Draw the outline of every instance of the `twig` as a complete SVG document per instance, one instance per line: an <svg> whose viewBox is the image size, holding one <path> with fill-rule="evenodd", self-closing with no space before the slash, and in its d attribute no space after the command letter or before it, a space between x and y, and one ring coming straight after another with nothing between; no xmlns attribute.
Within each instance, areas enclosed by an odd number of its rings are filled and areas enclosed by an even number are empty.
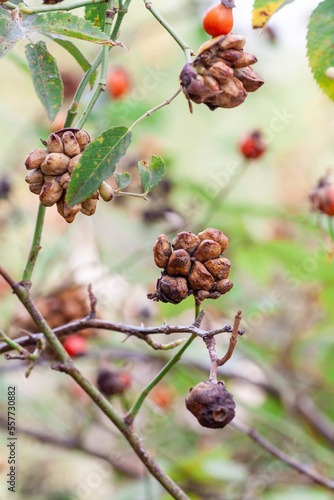
<svg viewBox="0 0 334 500"><path fill-rule="evenodd" d="M175 92L173 93L171 97L167 99L163 102L155 107L149 110L145 113L139 118L130 126L129 131L130 131L140 122L147 117L151 116L152 114L165 106L170 104L181 92L181 88L180 88Z"/></svg>
<svg viewBox="0 0 334 500"><path fill-rule="evenodd" d="M158 465L143 444L142 440L139 435L135 432L131 424L128 424L119 414L110 402L102 394L80 371L75 365L57 337L37 308L30 296L29 290L19 283L13 285L13 291L25 307L38 328L42 331L49 344L59 359L59 364L55 368L68 374L89 396L101 410L118 429L122 434L150 472L156 479L175 500L191 500L181 489ZM2 269L0 266L0 274L2 274Z"/></svg>
<svg viewBox="0 0 334 500"><path fill-rule="evenodd" d="M93 319L97 318L96 317L97 300L93 292L91 283L88 286L88 291L90 306L90 310L89 317Z"/></svg>
<svg viewBox="0 0 334 500"><path fill-rule="evenodd" d="M223 366L231 357L233 354L238 338L239 327L242 317L242 312L238 311L237 315L236 313L233 329L233 331L230 340L229 346L227 351L225 355L222 359L219 360L219 366Z"/></svg>
<svg viewBox="0 0 334 500"><path fill-rule="evenodd" d="M125 417L125 421L131 426L136 416L140 410L146 398L150 392L158 383L170 370L181 358L183 354L186 350L189 347L196 337L193 333L188 340L183 346L169 361L160 371L154 378L144 389L131 408ZM204 312L199 310L200 306L195 302L195 320L194 324L199 325L194 328L199 328L202 320L204 316Z"/></svg>
<svg viewBox="0 0 334 500"><path fill-rule="evenodd" d="M30 363L26 372L26 378L28 378L32 370L37 363L39 359L45 348L45 340L42 338L38 339L37 344L35 351L31 353L13 340L11 339L0 329L0 337L11 349L15 350L20 354L16 355L13 355L7 352L4 357L8 360L30 360Z"/></svg>
<svg viewBox="0 0 334 500"><path fill-rule="evenodd" d="M53 11L67 11L72 10L83 7L88 5L92 5L96 4L105 3L108 1L106 0L82 0L78 2L60 6L54 6L56 5L35 8L33 9L21 3L19 11L21 14L30 15L48 12ZM13 9L17 8L17 5L7 1L4 5L9 9Z"/></svg>
<svg viewBox="0 0 334 500"><path fill-rule="evenodd" d="M194 53L187 44L169 24L161 15L155 8L150 1L144 0L145 6L159 22L170 34L182 49L184 51L187 62L191 62L191 55L194 55Z"/></svg>
<svg viewBox="0 0 334 500"><path fill-rule="evenodd" d="M27 428L20 426L16 428L20 435L25 435L40 442L50 444L62 448L76 450L98 458L107 462L116 470L131 477L136 478L143 476L139 470L137 471L133 468L127 466L126 461L122 460L118 461L106 454L83 444L82 440L71 436L64 436L60 437L53 432L41 432L40 430ZM0 415L0 427L7 428L8 422L4 415Z"/></svg>
<svg viewBox="0 0 334 500"><path fill-rule="evenodd" d="M275 446L255 430L245 425L239 421L233 420L230 425L247 435L253 440L275 457L300 473L306 476L314 482L330 490L334 490L334 481L312 470L306 465L300 463Z"/></svg>

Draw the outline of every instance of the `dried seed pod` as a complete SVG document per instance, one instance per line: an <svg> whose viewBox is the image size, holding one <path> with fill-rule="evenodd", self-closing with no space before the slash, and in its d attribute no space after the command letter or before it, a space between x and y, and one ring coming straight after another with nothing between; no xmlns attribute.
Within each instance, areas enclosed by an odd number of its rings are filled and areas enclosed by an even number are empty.
<svg viewBox="0 0 334 500"><path fill-rule="evenodd" d="M221 248L221 252L222 254L227 247L229 242L229 241L226 235L219 230L218 230L214 228L208 228L202 232L199 233L198 236L201 242L202 241L208 239L210 239L220 244Z"/></svg>
<svg viewBox="0 0 334 500"><path fill-rule="evenodd" d="M66 216L65 213L65 208L66 204L65 199L65 192L57 202L57 210L60 215L67 221L65 222L71 223L74 221L76 214L74 213L71 214Z"/></svg>
<svg viewBox="0 0 334 500"><path fill-rule="evenodd" d="M71 174L69 172L65 172L60 178L60 183L63 188L63 189L67 190L69 186L69 184L71 180Z"/></svg>
<svg viewBox="0 0 334 500"><path fill-rule="evenodd" d="M189 255L191 255L195 252L198 247L200 243L200 240L197 235L194 234L190 232L181 232L177 234L177 235L173 240L172 245L174 249L174 250L183 249L187 251Z"/></svg>
<svg viewBox="0 0 334 500"><path fill-rule="evenodd" d="M186 250L180 249L174 251L171 255L167 267L167 274L171 276L186 276L189 274L191 267L191 260L189 255Z"/></svg>
<svg viewBox="0 0 334 500"><path fill-rule="evenodd" d="M53 179L44 183L42 190L40 194L40 200L42 204L47 207L53 206L61 197L63 192L63 188L60 184L59 177L54 177Z"/></svg>
<svg viewBox="0 0 334 500"><path fill-rule="evenodd" d="M60 153L51 153L46 156L44 161L41 165L41 171L46 175L61 175L66 172L68 165L69 167L70 160L68 156L64 154Z"/></svg>
<svg viewBox="0 0 334 500"><path fill-rule="evenodd" d="M79 154L72 158L71 159L68 166L68 171L71 175L72 174L74 169L77 165L78 164L80 159L82 155L82 153Z"/></svg>
<svg viewBox="0 0 334 500"><path fill-rule="evenodd" d="M235 63L240 57L242 53L242 51L234 49L228 49L224 51L219 51L219 55L224 61L228 61L230 63Z"/></svg>
<svg viewBox="0 0 334 500"><path fill-rule="evenodd" d="M219 84L217 80L212 76L208 75L204 75L203 79L204 83L205 86L213 92L219 92L220 90Z"/></svg>
<svg viewBox="0 0 334 500"><path fill-rule="evenodd" d="M50 134L47 140L47 147L48 153L64 153L64 148L62 140L57 134L53 133L51 134Z"/></svg>
<svg viewBox="0 0 334 500"><path fill-rule="evenodd" d="M209 70L210 73L219 83L224 84L228 81L229 78L233 77L233 69L228 66L224 61L220 60L211 66Z"/></svg>
<svg viewBox="0 0 334 500"><path fill-rule="evenodd" d="M186 278L178 277L173 277L166 275L164 275L157 281L156 292L152 294L148 294L147 297L156 301L161 301L167 303L177 304L189 296L189 292Z"/></svg>
<svg viewBox="0 0 334 500"><path fill-rule="evenodd" d="M78 130L80 131L76 132L76 138L79 144L81 151L85 150L88 145L91 141L91 139L89 135L86 131L82 130Z"/></svg>
<svg viewBox="0 0 334 500"><path fill-rule="evenodd" d="M40 167L41 165L44 161L48 153L46 149L40 148L35 148L27 157L25 161L25 165L28 170L31 170Z"/></svg>
<svg viewBox="0 0 334 500"><path fill-rule="evenodd" d="M100 186L99 188L99 192L101 196L101 197L104 201L108 202L112 200L114 196L114 192L111 186L107 183L103 181Z"/></svg>
<svg viewBox="0 0 334 500"><path fill-rule="evenodd" d="M230 109L238 106L244 102L247 96L247 93L242 84L236 77L230 77L225 84L220 87L221 92L207 99L206 99L205 103L209 106L210 109L215 109L216 107L220 107Z"/></svg>
<svg viewBox="0 0 334 500"><path fill-rule="evenodd" d="M228 279L223 279L219 281L218 281L215 286L216 292L217 290L220 294L224 294L228 292L232 289L233 285L233 283Z"/></svg>
<svg viewBox="0 0 334 500"><path fill-rule="evenodd" d="M236 69L234 71L234 76L239 79L242 83L244 87L247 92L253 92L259 89L264 83L264 81L261 76L255 71L251 67L247 66L247 67Z"/></svg>
<svg viewBox="0 0 334 500"><path fill-rule="evenodd" d="M25 180L28 184L43 184L44 180L44 176L40 169L41 168L37 168L33 170L32 170L26 175Z"/></svg>
<svg viewBox="0 0 334 500"><path fill-rule="evenodd" d="M233 63L233 67L236 68L241 68L249 66L254 64L257 62L257 58L253 54L246 52L242 51L241 53L240 51L240 57Z"/></svg>
<svg viewBox="0 0 334 500"><path fill-rule="evenodd" d="M170 257L172 253L171 244L166 235L161 234L158 238L153 248L154 260L157 267L164 269L166 268Z"/></svg>
<svg viewBox="0 0 334 500"><path fill-rule="evenodd" d="M197 419L202 426L210 428L223 428L232 421L235 416L235 403L231 394L227 391L223 382L214 383L206 381L202 381L190 390L189 394L186 399L186 407Z"/></svg>
<svg viewBox="0 0 334 500"><path fill-rule="evenodd" d="M79 154L80 154L80 146L76 137L72 131L66 131L62 136L62 141L64 145L64 148L65 154L69 156L69 157L73 157Z"/></svg>
<svg viewBox="0 0 334 500"><path fill-rule="evenodd" d="M43 187L43 183L32 183L34 184L29 184L29 188L32 193L38 195L41 193Z"/></svg>
<svg viewBox="0 0 334 500"><path fill-rule="evenodd" d="M244 45L245 45L246 41L245 37L239 34L233 33L229 33L225 38L220 41L218 45L220 50L235 49L239 50L243 49Z"/></svg>
<svg viewBox="0 0 334 500"><path fill-rule="evenodd" d="M191 270L188 276L188 280L190 287L194 290L205 290L209 291L213 288L214 284L214 280L213 276L212 276L201 262L196 261L193 265Z"/></svg>
<svg viewBox="0 0 334 500"><path fill-rule="evenodd" d="M80 211L85 215L88 216L90 216L94 214L96 210L97 200L97 199L90 198L82 202L82 207Z"/></svg>
<svg viewBox="0 0 334 500"><path fill-rule="evenodd" d="M221 252L221 248L220 244L210 239L206 239L201 242L199 246L194 255L194 257L197 261L202 262L206 262L206 261L214 259L220 256Z"/></svg>
<svg viewBox="0 0 334 500"><path fill-rule="evenodd" d="M227 258L222 257L217 259L209 260L204 264L207 269L213 277L217 280L221 280L226 279L229 275L231 263Z"/></svg>

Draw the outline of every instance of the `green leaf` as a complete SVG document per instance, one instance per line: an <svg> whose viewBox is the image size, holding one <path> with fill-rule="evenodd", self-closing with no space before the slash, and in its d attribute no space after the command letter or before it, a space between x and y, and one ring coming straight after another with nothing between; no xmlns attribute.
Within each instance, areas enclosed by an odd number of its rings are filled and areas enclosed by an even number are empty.
<svg viewBox="0 0 334 500"><path fill-rule="evenodd" d="M62 102L63 87L56 61L52 55L47 50L45 42L40 41L36 44L28 44L26 47L25 52L36 93L45 109L51 122L54 120L58 112Z"/></svg>
<svg viewBox="0 0 334 500"><path fill-rule="evenodd" d="M61 46L71 54L82 68L85 73L92 66L82 53L71 41L60 38L54 36L50 36L50 38ZM92 89L96 79L97 73L96 70L90 79L90 85Z"/></svg>
<svg viewBox="0 0 334 500"><path fill-rule="evenodd" d="M18 40L24 36L24 32L20 28L19 23L14 22L9 12L7 11L1 6L0 9L0 58L4 57L14 46Z"/></svg>
<svg viewBox="0 0 334 500"><path fill-rule="evenodd" d="M263 28L267 23L273 14L286 5L293 2L295 0L255 0L254 3L253 9L252 22L253 28Z"/></svg>
<svg viewBox="0 0 334 500"><path fill-rule="evenodd" d="M90 197L100 185L102 181L113 175L116 165L120 159L125 153L130 144L132 135L126 127L114 127L104 132L90 144L84 152L78 164L74 169L68 191L66 201L70 207Z"/></svg>
<svg viewBox="0 0 334 500"><path fill-rule="evenodd" d="M131 182L131 178L130 174L126 172L123 174L122 174L115 172L114 175L114 177L118 186L119 189L122 190L126 189L130 184Z"/></svg>
<svg viewBox="0 0 334 500"><path fill-rule="evenodd" d="M37 31L44 34L48 34L52 33L65 36L72 37L96 43L114 45L114 42L111 41L105 33L95 26L89 21L81 18L75 15L63 12L51 12L49 13L41 14L29 25L29 29Z"/></svg>
<svg viewBox="0 0 334 500"><path fill-rule="evenodd" d="M91 5L87 5L85 8L85 19L91 22L96 26L97 26L102 30L104 30L105 18L105 13L107 9L107 3L100 3L102 4Z"/></svg>
<svg viewBox="0 0 334 500"><path fill-rule="evenodd" d="M145 194L152 190L162 179L164 175L165 169L165 164L162 158L153 155L149 164L144 161L140 161L138 165L142 184L144 189Z"/></svg>
<svg viewBox="0 0 334 500"><path fill-rule="evenodd" d="M334 6L332 0L326 0L321 3L318 6L312 13L308 29L307 40L307 49L309 61L315 79L320 87L329 98L334 102L334 80L329 79L326 75L326 70L330 67L334 67L334 53L333 49L334 41Z"/></svg>

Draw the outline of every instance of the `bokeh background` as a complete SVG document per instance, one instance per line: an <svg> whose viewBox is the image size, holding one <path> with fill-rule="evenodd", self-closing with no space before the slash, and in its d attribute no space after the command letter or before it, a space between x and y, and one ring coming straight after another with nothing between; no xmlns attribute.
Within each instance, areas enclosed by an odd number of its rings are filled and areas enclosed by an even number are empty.
<svg viewBox="0 0 334 500"><path fill-rule="evenodd" d="M307 195L313 184L334 164L333 143L334 122L332 104L314 82L306 56L306 29L310 13L319 2L298 0L278 12L262 34L251 30L251 0L237 1L234 30L247 36L246 49L259 57L255 68L267 83L236 109L211 111L195 104L192 116L182 95L134 129L132 143L118 170L133 173L132 191L138 189L136 163L155 154L163 156L167 166L165 180L150 196L149 202L127 198L99 203L93 219L79 215L71 226L58 216L55 206L47 211L42 247L34 273L32 292L51 322L67 321L64 303L74 318L85 315L85 287L92 282L102 318L133 324L158 325L165 319L172 324L191 324L194 316L192 296L178 306L152 303L146 297L160 274L152 259L152 247L160 232L174 236L178 231L217 227L231 239L226 255L231 260L232 291L221 299L204 303L206 314L203 324L208 330L232 321L237 310L242 308L246 334L239 342L234 356L220 373L237 402L237 418L253 426L289 454L326 475L333 477L334 416L333 363L334 278L333 245L327 233L328 220L311 213ZM17 498L28 500L166 500L170 497L149 477L124 440L70 380L49 369L51 353L26 381L22 362L0 360L0 425L5 425L7 385L18 385L19 475ZM185 408L184 399L192 385L208 378L210 359L201 340L194 342L181 361L148 398L137 424L145 442L167 472L196 500L331 500L332 495L281 464L232 427L215 431L202 428ZM36 96L24 60L24 41L6 58L1 60L0 105L0 263L19 280L31 243L38 198L30 193L25 182L24 157L63 122L71 89L55 124L50 125ZM102 95L84 128L94 137L111 126L130 125L142 114L175 92L185 55L140 1L132 4L123 23L120 38L129 50L111 49L111 67L123 66L131 78L131 90L124 99L114 101L108 93ZM87 351L76 363L94 381L103 362L129 373L133 383L124 398L113 398L117 407L124 410L172 354L153 351L136 338L125 340L120 333L86 331ZM201 27L201 15L212 2L196 0L155 0L154 5L195 51L207 38ZM14 336L20 334L19 328L30 327L28 319L4 282L0 281L0 327ZM253 129L262 129L268 144L268 153L260 160L246 164L238 150L239 139ZM64 77L79 83L82 73L76 63L57 45L49 41L49 50L55 55ZM4 428L0 437L0 476L5 477L7 466ZM91 61L99 49L83 41L77 44ZM222 335L216 342L222 355L229 340ZM0 497L11 498L4 480L0 482ZM89 101L90 92L85 93L82 106Z"/></svg>

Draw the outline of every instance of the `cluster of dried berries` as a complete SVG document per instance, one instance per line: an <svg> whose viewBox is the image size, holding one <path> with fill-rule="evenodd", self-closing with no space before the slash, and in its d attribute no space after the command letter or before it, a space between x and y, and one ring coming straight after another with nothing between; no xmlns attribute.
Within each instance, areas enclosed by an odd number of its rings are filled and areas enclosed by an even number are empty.
<svg viewBox="0 0 334 500"><path fill-rule="evenodd" d="M314 186L309 195L310 200L312 205L312 210L319 211L326 214L330 216L334 216L334 184L331 183L329 179L329 173L319 180L316 186Z"/></svg>
<svg viewBox="0 0 334 500"><path fill-rule="evenodd" d="M198 53L193 63L186 63L180 75L181 85L191 107L190 100L198 104L205 103L212 111L218 107L225 108L235 108L244 102L248 92L253 92L260 88L264 82L261 76L250 67L258 61L254 55L243 50L246 40L242 35L231 33L230 34L217 37L203 44Z"/></svg>
<svg viewBox="0 0 334 500"><path fill-rule="evenodd" d="M223 382L214 383L207 381L202 381L193 388L191 388L189 394L186 399L186 407L197 419L202 426L210 428L223 428L232 421L235 415L235 403L232 394L227 391Z"/></svg>
<svg viewBox="0 0 334 500"><path fill-rule="evenodd" d="M42 204L47 207L52 207L56 202L59 214L69 223L73 222L78 211L88 216L95 214L99 194L97 190L92 196L80 203L70 207L66 204L66 194L71 178L74 169L79 162L83 152L87 147L91 140L89 135L85 130L71 129L63 129L54 133L50 134L46 142L42 141L46 148L35 148L27 157L25 161L26 168L30 171L25 178L29 186L31 192L38 195ZM112 195L101 192L109 186L104 182L100 189L100 193L103 199L109 198L105 201L112 199Z"/></svg>
<svg viewBox="0 0 334 500"><path fill-rule="evenodd" d="M171 244L166 235L160 235L153 248L155 264L163 270L161 277L157 282L155 293L148 294L148 298L159 301L177 304L193 293L198 303L208 298L216 299L231 290L233 283L228 279L230 268L230 260L220 256L228 246L228 239L220 230L209 228L197 235L189 232L181 232L176 236Z"/></svg>

